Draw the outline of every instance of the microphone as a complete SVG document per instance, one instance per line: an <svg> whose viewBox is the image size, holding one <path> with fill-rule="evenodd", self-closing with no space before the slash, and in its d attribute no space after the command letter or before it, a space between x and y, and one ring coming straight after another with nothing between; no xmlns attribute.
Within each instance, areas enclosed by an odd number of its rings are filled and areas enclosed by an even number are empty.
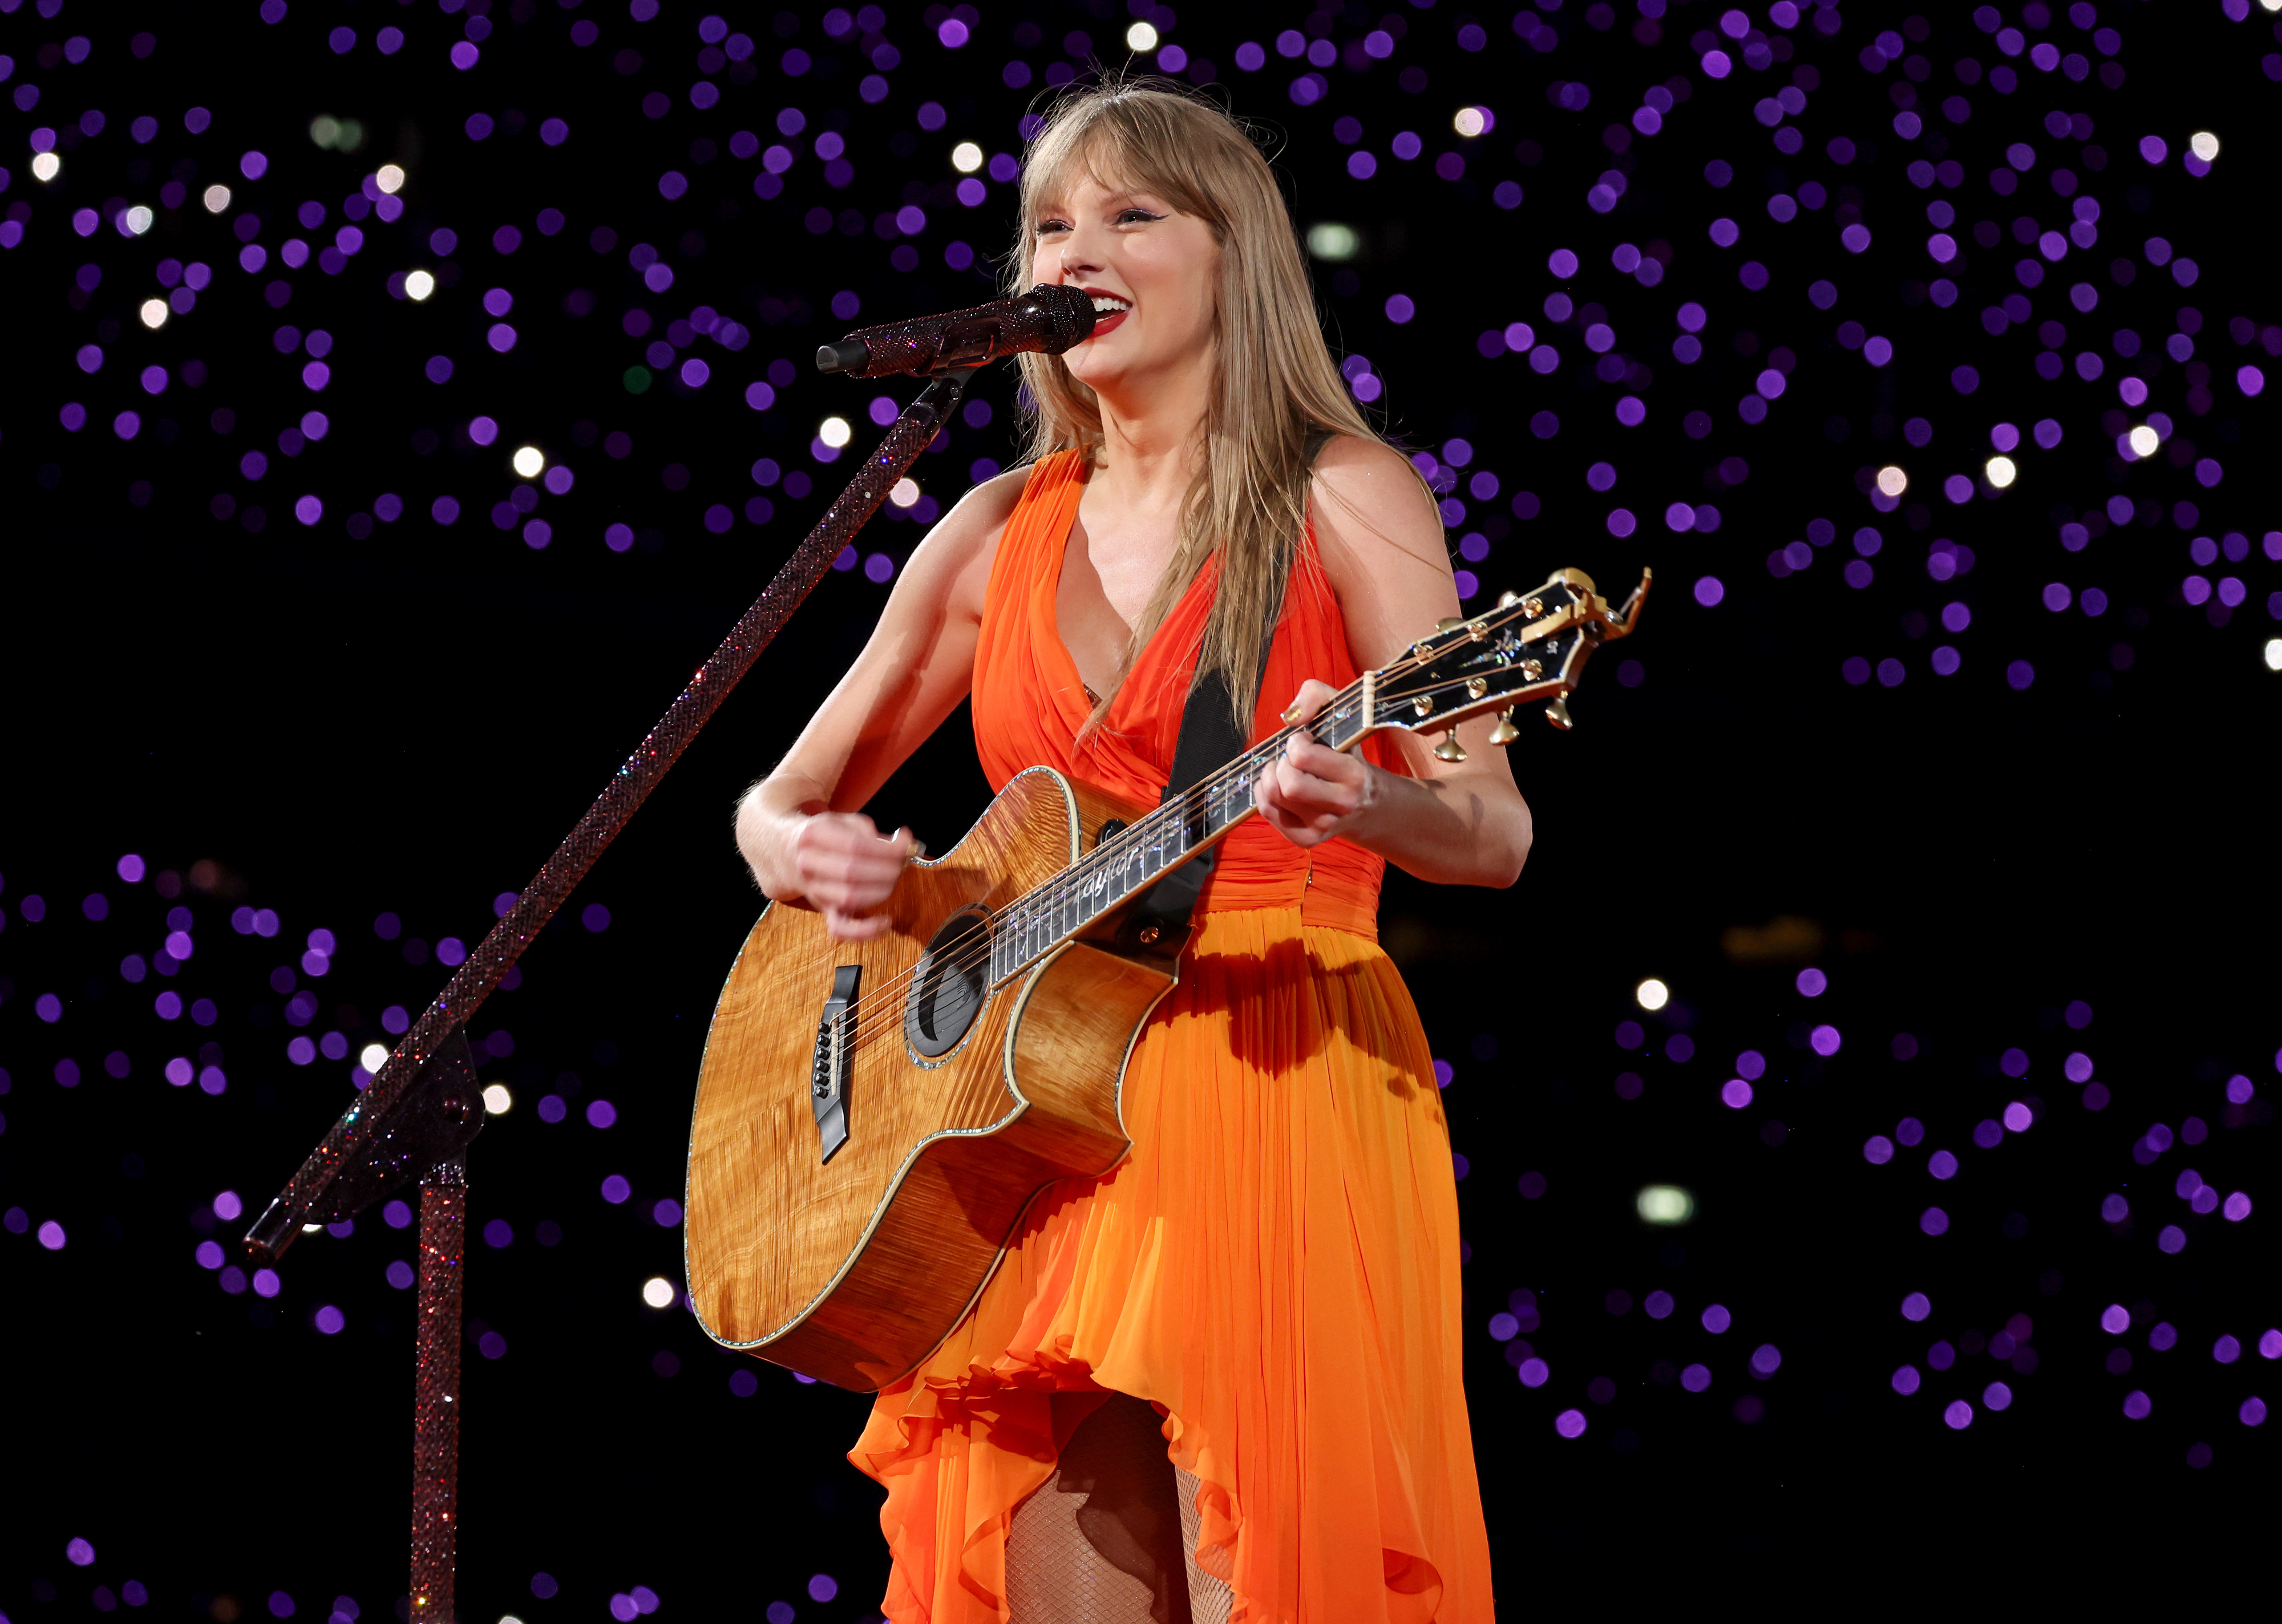
<svg viewBox="0 0 2282 1624"><path fill-rule="evenodd" d="M1024 294L968 309L865 328L819 348L816 363L819 372L866 378L911 373L931 374L1032 351L1059 355L1091 335L1097 321L1091 297L1077 287L1041 284Z"/></svg>

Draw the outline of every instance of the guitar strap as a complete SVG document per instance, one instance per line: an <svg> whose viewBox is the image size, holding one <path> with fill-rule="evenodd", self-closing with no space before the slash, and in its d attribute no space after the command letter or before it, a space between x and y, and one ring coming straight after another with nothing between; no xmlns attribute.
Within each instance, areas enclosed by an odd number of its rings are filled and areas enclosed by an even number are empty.
<svg viewBox="0 0 2282 1624"><path fill-rule="evenodd" d="M1235 726L1231 698L1224 675L1216 670L1201 674L1191 687L1183 713L1171 776L1159 804L1170 802L1242 753L1249 742ZM1203 851L1140 894L1130 906L1119 935L1128 943L1160 958L1176 958L1186 942L1194 906L1215 865L1218 845ZM1264 672L1268 648L1263 647L1261 664Z"/></svg>
<svg viewBox="0 0 2282 1624"><path fill-rule="evenodd" d="M1247 749L1249 738L1238 728L1224 673L1215 670L1201 673L1193 682L1184 709L1170 778L1159 804L1165 804L1220 769ZM1119 935L1127 942L1163 958L1175 958L1185 944L1194 906L1217 861L1217 844L1187 862L1139 896L1129 909ZM1271 594L1267 631L1261 644L1258 677L1263 680L1289 581L1279 581ZM1305 460L1309 468L1331 436L1320 431L1310 435Z"/></svg>

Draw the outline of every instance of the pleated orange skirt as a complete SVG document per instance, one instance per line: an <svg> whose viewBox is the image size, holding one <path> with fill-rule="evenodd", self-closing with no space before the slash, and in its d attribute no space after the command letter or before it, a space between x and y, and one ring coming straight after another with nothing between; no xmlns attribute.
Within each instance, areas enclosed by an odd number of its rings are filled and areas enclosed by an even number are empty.
<svg viewBox="0 0 2282 1624"><path fill-rule="evenodd" d="M1304 922L1298 906L1205 913L1174 990L1134 1050L1122 1100L1134 1152L1106 1178L1059 1183L1038 1199L971 1314L920 1371L881 1394L850 1460L887 1488L881 1519L894 1565L883 1607L896 1624L973 1624L1007 1619L1003 1547L1013 1509L1050 1476L1061 1444L1106 1390L1134 1395L1160 1409L1170 1459L1200 1479L1199 1562L1233 1585L1235 1620L1312 1624L1493 1618L1488 1554L1462 1387L1458 1222L1449 1138L1423 1032L1407 990L1364 925L1354 930Z"/></svg>

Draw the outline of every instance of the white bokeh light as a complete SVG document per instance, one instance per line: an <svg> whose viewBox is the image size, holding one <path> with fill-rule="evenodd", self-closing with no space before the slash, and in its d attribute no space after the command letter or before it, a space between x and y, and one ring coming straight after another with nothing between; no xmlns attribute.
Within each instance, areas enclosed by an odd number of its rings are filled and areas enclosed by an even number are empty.
<svg viewBox="0 0 2282 1624"><path fill-rule="evenodd" d="M951 160L954 167L964 174L972 174L981 167L984 160L983 150L973 141L960 142L951 151Z"/></svg>
<svg viewBox="0 0 2282 1624"><path fill-rule="evenodd" d="M1488 127L1488 120L1482 107L1467 106L1458 109L1453 119L1453 127L1458 136L1468 138L1479 136Z"/></svg>
<svg viewBox="0 0 2282 1624"><path fill-rule="evenodd" d="M148 232L155 219L153 213L147 206L136 205L123 211L120 218L120 228L130 236L140 236Z"/></svg>
<svg viewBox="0 0 2282 1624"><path fill-rule="evenodd" d="M164 325L169 315L169 307L164 299L153 298L144 302L139 308L138 316L146 328L155 330Z"/></svg>
<svg viewBox="0 0 2282 1624"><path fill-rule="evenodd" d="M1650 977L1640 982L1635 991L1636 1000L1642 1009L1652 1012L1664 1008L1669 1001L1671 994L1668 985L1659 978Z"/></svg>
<svg viewBox="0 0 2282 1624"><path fill-rule="evenodd" d="M504 1084L494 1083L483 1089L483 1097L485 1111L491 1115L503 1115L512 1107L513 1099L511 1092Z"/></svg>
<svg viewBox="0 0 2282 1624"><path fill-rule="evenodd" d="M1666 1226L1684 1224L1692 1217L1695 1208L1692 1194L1682 1186L1651 1185L1641 1188L1636 1196L1636 1210L1640 1217L1649 1224Z"/></svg>
<svg viewBox="0 0 2282 1624"><path fill-rule="evenodd" d="M663 1309L673 1305L677 1294L672 1284L663 1277L654 1277L645 1282L641 1289L642 1301L650 1307Z"/></svg>
<svg viewBox="0 0 2282 1624"><path fill-rule="evenodd" d="M889 499L896 507L905 509L912 507L920 499L920 488L915 481L907 477L898 480L889 492Z"/></svg>
<svg viewBox="0 0 2282 1624"><path fill-rule="evenodd" d="M511 459L513 468L519 476L526 479L535 478L544 470L546 464L545 455L537 447L526 445L517 449Z"/></svg>
<svg viewBox="0 0 2282 1624"><path fill-rule="evenodd" d="M2131 430L2127 438L2131 450L2142 459L2153 455L2160 444L2160 437L2153 427L2143 424Z"/></svg>
<svg viewBox="0 0 2282 1624"><path fill-rule="evenodd" d="M216 183L206 188L203 195L203 204L211 214L221 214L230 206L232 196L230 189L225 185Z"/></svg>
<svg viewBox="0 0 2282 1624"><path fill-rule="evenodd" d="M1145 53L1155 50L1159 43L1159 33L1153 25L1145 21L1137 21L1127 29L1125 38L1129 50L1137 53Z"/></svg>
<svg viewBox="0 0 2282 1624"><path fill-rule="evenodd" d="M2215 134L2208 131L2198 131L2190 137L2189 145L2193 155L2207 163L2214 161L2220 150L2220 143Z"/></svg>
<svg viewBox="0 0 2282 1624"><path fill-rule="evenodd" d="M60 173L60 159L52 151L35 154L31 162L31 168L35 178L42 182L51 182Z"/></svg>
<svg viewBox="0 0 2282 1624"><path fill-rule="evenodd" d="M376 1075L389 1058L390 1052L384 1045L376 1043L366 1046L359 1054L359 1064L369 1074Z"/></svg>
<svg viewBox="0 0 2282 1624"><path fill-rule="evenodd" d="M416 302L426 300L435 291L436 284L433 276L425 270L415 270L407 275L404 284L407 297Z"/></svg>
<svg viewBox="0 0 2282 1624"><path fill-rule="evenodd" d="M847 419L835 416L824 419L819 427L818 437L825 445L834 448L844 447L851 439L851 430Z"/></svg>
<svg viewBox="0 0 2282 1624"><path fill-rule="evenodd" d="M1890 498L1898 498L1905 493L1909 486L1906 471L1898 466L1889 465L1880 470L1876 476L1876 485L1881 493Z"/></svg>
<svg viewBox="0 0 2282 1624"><path fill-rule="evenodd" d="M2282 672L2282 638L2273 638L2265 642L2263 652L2264 662L2270 671Z"/></svg>
<svg viewBox="0 0 2282 1624"><path fill-rule="evenodd" d="M1986 465L1986 476L1991 485L1999 489L2009 488L2014 482L2018 471L2015 463L2008 457L1999 455L1990 458Z"/></svg>
<svg viewBox="0 0 2282 1624"><path fill-rule="evenodd" d="M375 183L383 193L394 194L400 190L406 181L406 174L400 167L392 164L382 165L376 173Z"/></svg>

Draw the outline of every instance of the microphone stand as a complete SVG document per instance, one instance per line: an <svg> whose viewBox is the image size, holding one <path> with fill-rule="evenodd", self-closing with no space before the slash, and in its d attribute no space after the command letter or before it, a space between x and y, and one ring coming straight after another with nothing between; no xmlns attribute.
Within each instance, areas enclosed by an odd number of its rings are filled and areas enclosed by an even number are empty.
<svg viewBox="0 0 2282 1624"><path fill-rule="evenodd" d="M484 1124L479 1085L466 1024L904 474L955 414L974 365L943 369L898 416L875 450L508 909L418 1019L365 1090L338 1121L243 1239L253 1258L275 1263L305 1229L349 1217L406 1183L418 1181L420 1201L410 1613L415 1624L450 1624L455 1616L459 1365L465 1247L466 1150Z"/></svg>

